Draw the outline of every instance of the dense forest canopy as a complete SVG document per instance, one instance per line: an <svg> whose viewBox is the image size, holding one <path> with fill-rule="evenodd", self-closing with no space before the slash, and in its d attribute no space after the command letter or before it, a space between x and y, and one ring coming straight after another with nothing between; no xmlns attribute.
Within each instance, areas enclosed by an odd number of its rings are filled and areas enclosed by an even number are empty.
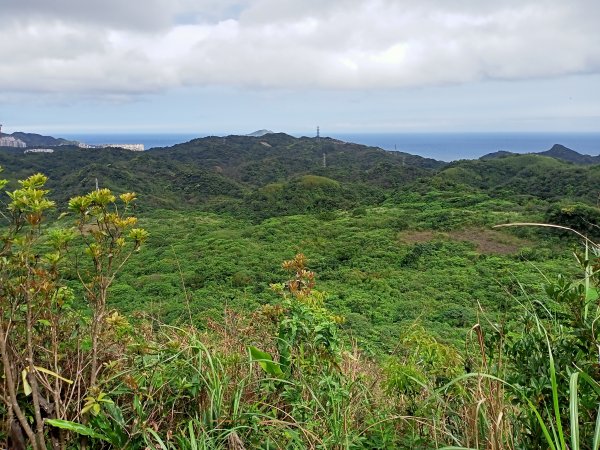
<svg viewBox="0 0 600 450"><path fill-rule="evenodd" d="M597 448L600 427L596 425L598 382L597 353L599 208L600 165L556 147L541 155L500 154L450 163L324 138L295 138L281 133L258 136L209 137L145 152L56 146L51 154L0 149L4 179L1 268L3 401L4 427L0 435L13 448L78 448L434 448L446 445L470 448ZM563 228L528 226L495 227L514 223L551 223Z"/></svg>

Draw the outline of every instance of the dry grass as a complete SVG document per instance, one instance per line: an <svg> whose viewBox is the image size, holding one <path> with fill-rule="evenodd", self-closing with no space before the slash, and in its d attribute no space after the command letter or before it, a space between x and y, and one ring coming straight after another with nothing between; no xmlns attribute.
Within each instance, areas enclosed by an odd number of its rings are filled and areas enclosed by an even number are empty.
<svg viewBox="0 0 600 450"><path fill-rule="evenodd" d="M464 230L445 232L423 231L416 231L404 232L399 235L399 241L408 244L428 242L435 240L449 240L472 243L480 254L495 254L504 255L517 253L521 248L532 245L527 241L508 234L493 230L487 229L472 228Z"/></svg>

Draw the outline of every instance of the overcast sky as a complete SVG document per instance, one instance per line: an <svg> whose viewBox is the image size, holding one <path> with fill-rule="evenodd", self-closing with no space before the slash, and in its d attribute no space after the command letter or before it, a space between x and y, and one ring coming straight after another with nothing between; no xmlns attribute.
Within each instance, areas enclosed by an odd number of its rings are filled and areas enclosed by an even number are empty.
<svg viewBox="0 0 600 450"><path fill-rule="evenodd" d="M317 124L326 132L520 131L600 131L600 0L137 0L0 0L0 121L8 132L19 130L48 133L137 132L243 133L262 128L293 133L312 132Z"/></svg>

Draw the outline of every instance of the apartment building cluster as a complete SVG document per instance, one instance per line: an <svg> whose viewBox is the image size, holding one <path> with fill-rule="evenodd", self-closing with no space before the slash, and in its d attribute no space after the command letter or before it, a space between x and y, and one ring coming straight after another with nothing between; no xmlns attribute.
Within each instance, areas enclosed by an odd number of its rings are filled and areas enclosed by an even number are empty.
<svg viewBox="0 0 600 450"><path fill-rule="evenodd" d="M19 139L15 138L11 136L3 136L2 133L2 124L0 124L0 147L7 147L26 148L27 144L23 141Z"/></svg>
<svg viewBox="0 0 600 450"><path fill-rule="evenodd" d="M119 148L132 151L144 151L145 149L144 144L88 144L81 142L77 142L77 146L81 148L95 149L100 148Z"/></svg>
<svg viewBox="0 0 600 450"><path fill-rule="evenodd" d="M78 142L61 140L59 145L76 145L81 148L91 149L114 148L119 148L132 151L144 151L145 149L144 144L115 144L111 143L107 144L87 144L82 142ZM2 126L0 123L0 147L27 148L28 144L24 141L13 136L2 134ZM52 153L53 150L45 148L36 148L25 151L28 153ZM49 146L54 144L45 144Z"/></svg>
<svg viewBox="0 0 600 450"><path fill-rule="evenodd" d="M23 148L27 147L26 143L23 141L19 139L15 138L11 136L1 136L0 134L0 147L8 147Z"/></svg>

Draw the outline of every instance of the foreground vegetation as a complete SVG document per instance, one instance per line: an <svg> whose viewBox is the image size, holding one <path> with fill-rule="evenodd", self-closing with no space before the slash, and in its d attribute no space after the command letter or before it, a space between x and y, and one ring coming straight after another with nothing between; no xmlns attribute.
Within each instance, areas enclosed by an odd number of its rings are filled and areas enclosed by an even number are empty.
<svg viewBox="0 0 600 450"><path fill-rule="evenodd" d="M430 175L388 185L405 168L388 166L377 180L352 180L354 149L345 154L345 170L279 179L244 181L245 162L224 171L241 189L239 198L214 198L200 210L136 208L136 194L99 189L54 207L41 174L30 177L6 192L0 261L0 344L2 375L0 415L4 418L1 437L6 448L188 448L490 448L598 448L600 442L597 327L600 254L597 242L600 211L574 189L562 202L549 201L553 188L541 183L534 196L518 193L518 165L510 159L436 168L427 162L413 174ZM540 177L550 167L594 178L595 168L581 169L543 159ZM588 238L568 230L539 227L492 227L515 222L550 222L583 232ZM504 170L503 183L474 175L490 168ZM191 166L194 152L181 151L181 162ZM256 166L254 175L268 176ZM387 158L376 151L369 157Z"/></svg>

